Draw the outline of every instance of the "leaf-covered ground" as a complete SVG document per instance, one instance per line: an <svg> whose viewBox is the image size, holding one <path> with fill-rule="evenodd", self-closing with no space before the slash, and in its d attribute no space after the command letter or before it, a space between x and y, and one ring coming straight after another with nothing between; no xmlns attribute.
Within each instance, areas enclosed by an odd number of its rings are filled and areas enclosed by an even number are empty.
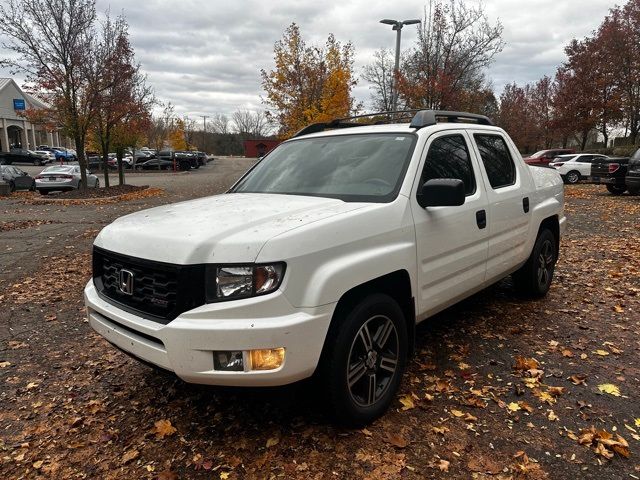
<svg viewBox="0 0 640 480"><path fill-rule="evenodd" d="M551 293L544 300L526 301L514 296L508 279L418 326L417 353L410 365L401 391L388 414L365 429L349 430L333 426L323 412L322 392L310 382L273 390L222 389L185 384L169 374L150 369L120 353L91 331L84 317L82 290L90 274L90 244L99 227L124 211L107 205L88 216L72 205L57 214L55 208L18 203L0 204L6 215L0 239L36 228L32 241L44 244L53 236L56 248L36 253L19 264L11 263L12 248L0 243L2 273L0 285L0 478L203 478L291 478L314 479L347 478L395 479L448 478L505 479L640 478L640 197L611 197L602 188L581 185L566 187L569 224ZM170 192L166 197L146 198L123 208L132 210L181 198ZM61 215L74 219L74 228L62 232L56 223ZM18 218L42 218L25 226ZM206 192L184 192L182 198Z"/></svg>

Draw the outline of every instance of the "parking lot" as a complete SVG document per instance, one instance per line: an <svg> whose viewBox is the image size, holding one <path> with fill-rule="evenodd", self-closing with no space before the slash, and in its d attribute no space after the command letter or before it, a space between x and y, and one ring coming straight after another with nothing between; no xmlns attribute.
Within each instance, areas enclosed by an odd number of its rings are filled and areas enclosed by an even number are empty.
<svg viewBox="0 0 640 480"><path fill-rule="evenodd" d="M185 173L127 173L127 183L161 188L164 194L114 203L35 203L38 193L18 194L0 202L0 478L373 478L561 478L624 479L640 477L640 339L640 197L607 195L605 188L584 185L566 186L568 232L562 243L555 281L547 298L528 302L515 296L508 279L423 323L418 330L417 354L410 365L399 397L386 415L365 429L349 430L332 426L324 415L321 394L311 382L270 390L224 389L191 385L132 360L92 332L85 319L81 290L90 278L91 242L101 228L121 215L149 207L223 192L253 163L247 159L219 159L203 168ZM625 438L630 454L607 459L597 453L583 433L590 428ZM534 360L541 374L537 387L529 388L520 363ZM19 166L36 175L41 167Z"/></svg>

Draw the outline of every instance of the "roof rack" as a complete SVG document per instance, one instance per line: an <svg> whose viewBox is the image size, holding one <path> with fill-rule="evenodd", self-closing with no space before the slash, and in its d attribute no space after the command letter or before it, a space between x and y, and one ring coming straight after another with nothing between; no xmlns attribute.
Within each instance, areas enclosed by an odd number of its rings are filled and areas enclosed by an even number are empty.
<svg viewBox="0 0 640 480"><path fill-rule="evenodd" d="M495 125L487 116L464 112L410 109L412 110L381 112L371 113L336 119L326 122L322 122L311 124L303 128L293 135L293 138L308 134L321 132L327 130L388 123L399 120L403 118L407 118L407 114L415 114L411 119L410 127L418 129L439 123L439 119L446 119L445 122L456 123L475 123L483 125ZM377 120L371 123L352 122L348 121L350 120L368 117L377 117L384 116L390 117L388 121L381 120Z"/></svg>

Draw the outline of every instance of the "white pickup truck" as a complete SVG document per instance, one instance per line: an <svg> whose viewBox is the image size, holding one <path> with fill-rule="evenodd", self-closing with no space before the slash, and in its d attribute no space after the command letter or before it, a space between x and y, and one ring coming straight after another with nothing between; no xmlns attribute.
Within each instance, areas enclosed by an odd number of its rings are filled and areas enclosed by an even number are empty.
<svg viewBox="0 0 640 480"><path fill-rule="evenodd" d="M90 325L112 344L145 362L172 371L185 381L210 385L270 386L287 384L316 375L338 421L361 425L381 415L392 402L412 351L416 324L512 273L515 285L525 295L541 297L549 290L558 254L560 237L565 228L563 183L556 170L526 165L509 136L484 116L458 112L418 111L409 123L362 126L348 119L309 126L264 157L225 194L150 209L122 217L103 229L94 242L93 277L84 291Z"/></svg>

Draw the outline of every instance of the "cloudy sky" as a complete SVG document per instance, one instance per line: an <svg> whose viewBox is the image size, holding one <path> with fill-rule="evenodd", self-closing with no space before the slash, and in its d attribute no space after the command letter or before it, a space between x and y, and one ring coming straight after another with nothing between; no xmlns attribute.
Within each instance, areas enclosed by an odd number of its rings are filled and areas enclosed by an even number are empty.
<svg viewBox="0 0 640 480"><path fill-rule="evenodd" d="M338 0L324 1L280 0L150 0L135 2L128 0L97 0L98 10L103 11L110 7L112 14L123 12L129 22L132 41L138 57L159 99L175 104L177 113L194 117L205 114L230 113L238 108L261 109L260 68L270 69L273 64L273 44L292 21L298 22L306 42L322 44L331 31L339 41L352 41L356 50L356 70L358 75L377 48L395 48L395 34L388 26L377 23L382 18L406 19L422 17L426 0ZM545 74L552 75L560 62L564 60L563 48L571 38L591 34L615 0L484 0L485 9L492 22L498 20L503 24L506 47L496 58L488 73L498 94L506 83L535 81ZM356 97L367 105L370 97L367 85L362 80L355 90ZM416 40L416 31L409 26L403 30L403 50ZM471 4L477 4L477 0L465 0Z"/></svg>

